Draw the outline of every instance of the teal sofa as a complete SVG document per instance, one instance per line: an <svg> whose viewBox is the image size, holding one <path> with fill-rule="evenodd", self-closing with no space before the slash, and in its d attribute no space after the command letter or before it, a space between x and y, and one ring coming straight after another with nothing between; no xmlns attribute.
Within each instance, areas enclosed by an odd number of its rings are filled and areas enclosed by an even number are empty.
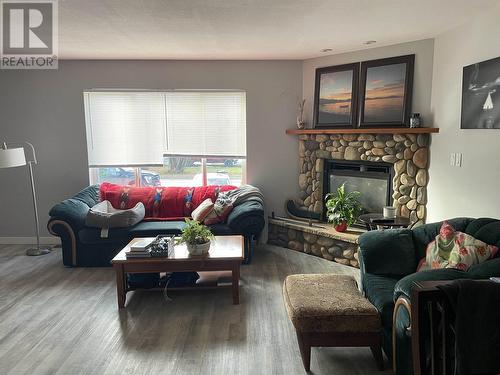
<svg viewBox="0 0 500 375"><path fill-rule="evenodd" d="M86 188L74 196L55 205L49 212L50 219L47 225L49 232L54 235L60 237L62 245L63 265L72 267L81 266L88 267L95 266L99 267L110 266L111 259L132 239L138 237L152 237L162 234L179 234L185 225L184 221L175 220L171 221L143 221L131 227L125 228L113 228L109 230L108 238L101 238L101 229L86 226L85 221L89 209L99 202L99 185L93 185ZM265 225L264 208L259 201L252 200L241 203L235 206L224 223L213 225L209 227L215 235L233 235L238 234L244 236L245 263L250 263L255 242Z"/></svg>
<svg viewBox="0 0 500 375"><path fill-rule="evenodd" d="M500 275L500 255L481 264L473 266L466 272L454 269L444 269L416 272L419 261L424 258L427 245L437 236L442 223L432 223L412 229L398 229L380 230L367 232L360 236L359 241L360 252L359 254L362 288L365 295L377 308L381 315L383 330L383 348L388 358L392 361L395 372L399 375L412 374L410 311L411 307L410 294L413 282L429 280L482 279ZM488 218L473 219L469 218L456 218L447 221L458 231L465 232L486 243L500 247L500 220Z"/></svg>

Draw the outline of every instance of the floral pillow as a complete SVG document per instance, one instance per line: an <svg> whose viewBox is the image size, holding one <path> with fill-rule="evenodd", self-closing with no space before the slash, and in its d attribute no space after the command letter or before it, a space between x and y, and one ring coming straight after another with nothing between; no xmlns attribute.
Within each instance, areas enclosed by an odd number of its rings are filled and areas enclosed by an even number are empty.
<svg viewBox="0 0 500 375"><path fill-rule="evenodd" d="M498 251L498 247L487 244L465 233L457 231L446 221L444 221L436 238L427 246L426 257L419 266L418 271L431 269L452 268L467 271L472 265L479 264L494 257Z"/></svg>

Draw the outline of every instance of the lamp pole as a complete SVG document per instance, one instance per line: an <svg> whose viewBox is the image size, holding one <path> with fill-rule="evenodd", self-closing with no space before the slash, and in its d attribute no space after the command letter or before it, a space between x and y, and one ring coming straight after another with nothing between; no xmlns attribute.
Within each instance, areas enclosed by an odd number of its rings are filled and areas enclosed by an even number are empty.
<svg viewBox="0 0 500 375"><path fill-rule="evenodd" d="M30 179L34 212L35 216L35 220L36 236L37 241L36 248L30 248L26 250L26 254L30 256L34 256L43 255L48 253L52 250L47 247L41 248L40 243L39 217L38 212L37 205L37 201L34 180L32 162L28 162L29 175Z"/></svg>
<svg viewBox="0 0 500 375"><path fill-rule="evenodd" d="M28 167L30 183L32 195L33 211L34 209L35 219L36 243L36 247L32 248L28 248L26 251L26 255L33 256L43 255L51 252L51 248L47 246L42 247L40 244L39 216L38 214L37 201L35 186L33 169L33 165L37 163L36 155L34 147L30 142L24 142L23 145L27 145L31 150L32 158L29 160L25 161L23 155L23 164L27 163ZM8 150L8 144L4 142L2 146L3 150ZM19 163L11 166L19 166L23 165Z"/></svg>
<svg viewBox="0 0 500 375"><path fill-rule="evenodd" d="M33 170L33 164L37 164L36 153L33 145L28 142L24 142L31 148L33 159L28 161L28 165L30 182L32 194L33 207L35 216L35 224L37 244L36 248L28 248L26 251L26 255L33 256L43 255L51 252L51 247L40 247L40 239L39 218L37 205L37 201Z"/></svg>

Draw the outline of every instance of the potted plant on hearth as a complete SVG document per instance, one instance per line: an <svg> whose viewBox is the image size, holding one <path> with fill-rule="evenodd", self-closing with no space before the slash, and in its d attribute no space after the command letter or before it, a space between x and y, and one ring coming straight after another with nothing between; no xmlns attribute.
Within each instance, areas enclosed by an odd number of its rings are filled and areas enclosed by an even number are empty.
<svg viewBox="0 0 500 375"><path fill-rule="evenodd" d="M194 220L186 219L186 226L182 230L181 236L179 242L180 243L186 243L187 249L190 255L203 255L208 254L210 246L211 240L214 236L208 227Z"/></svg>
<svg viewBox="0 0 500 375"><path fill-rule="evenodd" d="M342 232L346 231L347 227L353 224L357 219L361 212L362 207L359 201L360 192L355 191L346 193L344 183L337 190L337 195L327 194L325 198L326 202L327 216L327 220L335 226L335 230Z"/></svg>

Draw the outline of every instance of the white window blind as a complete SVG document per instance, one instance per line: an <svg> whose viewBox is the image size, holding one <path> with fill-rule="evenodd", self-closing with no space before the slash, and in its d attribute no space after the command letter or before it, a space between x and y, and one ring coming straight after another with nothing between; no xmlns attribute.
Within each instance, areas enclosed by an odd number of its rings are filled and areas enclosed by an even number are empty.
<svg viewBox="0 0 500 375"><path fill-rule="evenodd" d="M85 104L89 167L116 166L133 166L161 164L163 155L181 155L203 157L223 157L246 158L246 93L239 91L198 91L176 91L172 92L84 92Z"/></svg>
<svg viewBox="0 0 500 375"><path fill-rule="evenodd" d="M204 157L222 156L238 158L246 158L246 92L167 92L166 96L167 110L167 132L168 144L166 154L175 155L194 155Z"/></svg>
<svg viewBox="0 0 500 375"><path fill-rule="evenodd" d="M161 164L165 141L165 111L164 94L156 92L89 92L84 94L86 111L87 149L88 148L89 167L116 166L133 166Z"/></svg>

